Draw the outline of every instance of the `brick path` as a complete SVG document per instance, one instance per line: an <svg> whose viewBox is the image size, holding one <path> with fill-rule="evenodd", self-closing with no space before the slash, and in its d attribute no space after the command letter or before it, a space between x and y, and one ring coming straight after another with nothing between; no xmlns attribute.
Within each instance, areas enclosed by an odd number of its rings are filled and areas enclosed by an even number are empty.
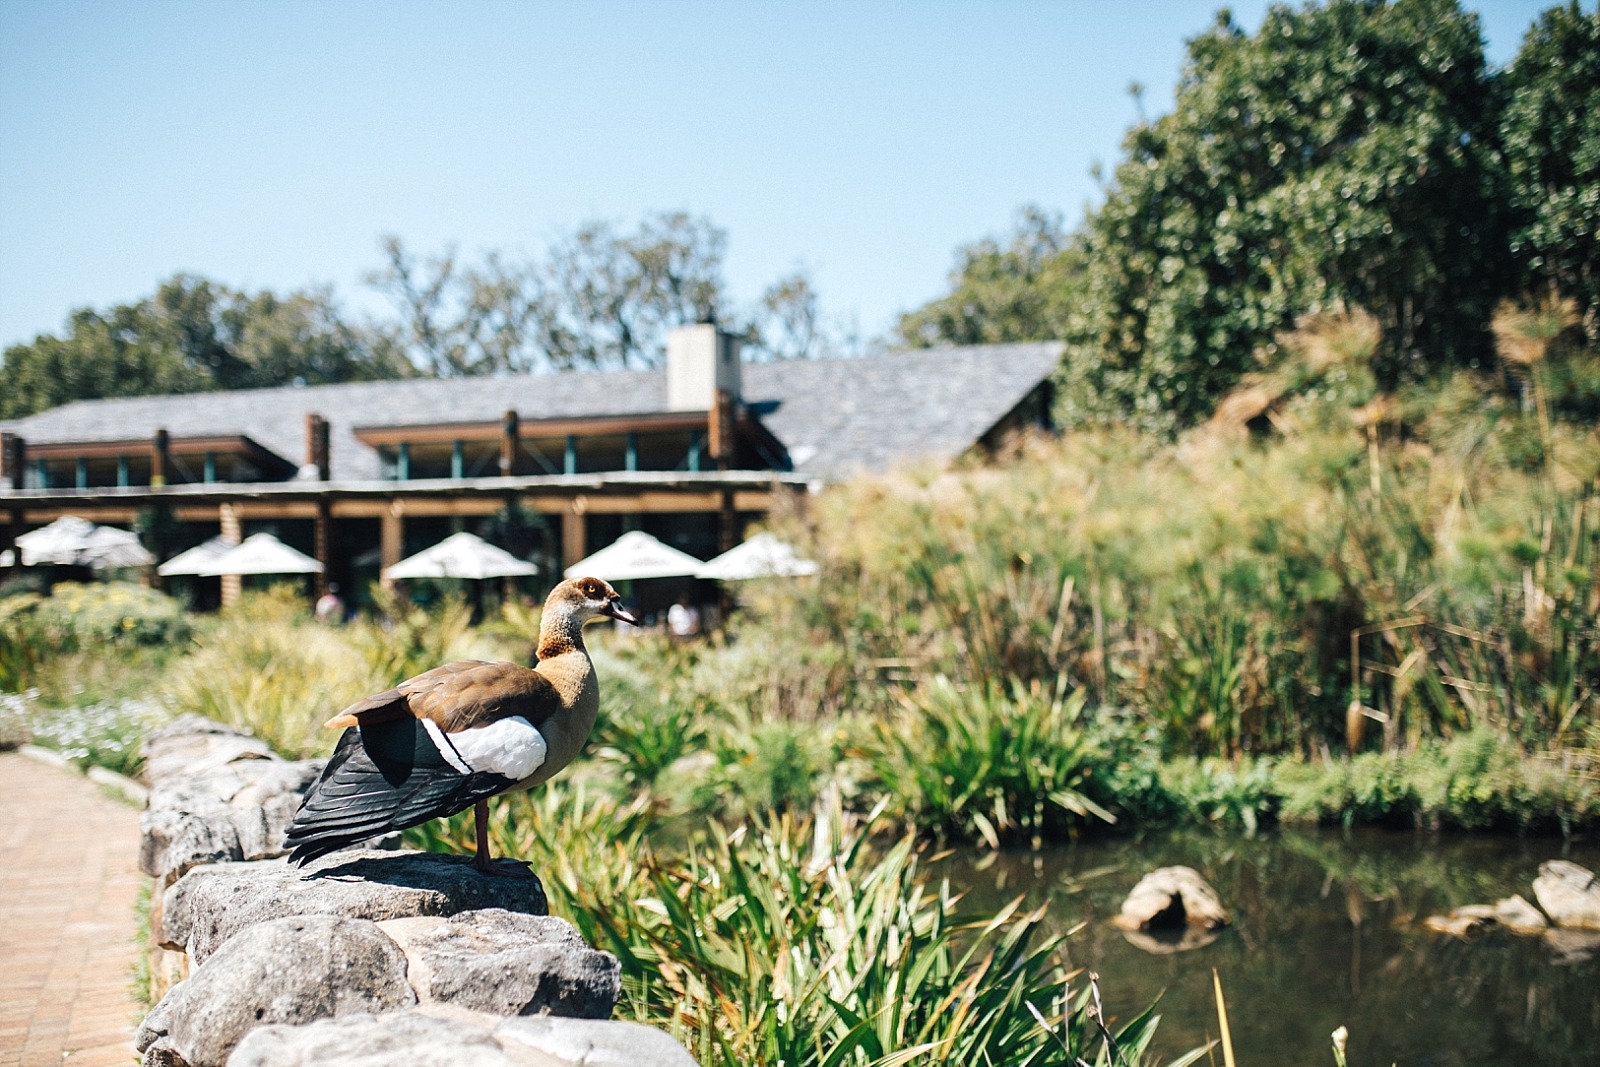
<svg viewBox="0 0 1600 1067"><path fill-rule="evenodd" d="M14 753L0 753L0 1067L127 1067L136 1062L131 1041L138 1010L130 992L136 955L134 906L142 878L138 868L138 812L103 795L99 787L73 771L55 768Z"/></svg>

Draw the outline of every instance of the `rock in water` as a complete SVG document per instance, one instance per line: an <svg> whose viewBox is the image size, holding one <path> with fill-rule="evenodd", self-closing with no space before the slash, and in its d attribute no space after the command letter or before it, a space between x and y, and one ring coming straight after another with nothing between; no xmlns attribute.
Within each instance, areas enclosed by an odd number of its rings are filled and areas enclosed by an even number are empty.
<svg viewBox="0 0 1600 1067"><path fill-rule="evenodd" d="M1230 919L1216 892L1196 870L1185 866L1171 866L1151 871L1139 881L1124 902L1120 914L1113 919L1114 925L1127 930L1180 930L1186 925L1214 929L1228 924Z"/></svg>
<svg viewBox="0 0 1600 1067"><path fill-rule="evenodd" d="M1544 914L1519 894L1498 901L1495 906L1495 920L1516 934L1533 935L1543 933L1550 925Z"/></svg>
<svg viewBox="0 0 1600 1067"><path fill-rule="evenodd" d="M345 1014L380 1012L413 1005L416 999L406 979L406 960L398 946L371 922L324 915L283 918L258 924L229 940L185 981L173 987L142 1025L136 1044L148 1062L186 1064L190 1067L221 1067L240 1040L256 1026L274 1023L304 1023Z"/></svg>
<svg viewBox="0 0 1600 1067"><path fill-rule="evenodd" d="M1533 882L1534 894L1539 904L1554 924L1561 927L1600 930L1600 881L1594 873L1575 863L1564 860L1550 860L1541 864L1539 876Z"/></svg>

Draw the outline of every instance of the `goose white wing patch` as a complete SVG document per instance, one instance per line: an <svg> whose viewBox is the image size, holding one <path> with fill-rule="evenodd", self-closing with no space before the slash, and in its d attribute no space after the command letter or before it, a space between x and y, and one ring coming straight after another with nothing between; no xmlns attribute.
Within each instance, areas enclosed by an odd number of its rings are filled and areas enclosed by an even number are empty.
<svg viewBox="0 0 1600 1067"><path fill-rule="evenodd" d="M522 781L546 761L547 745L544 737L525 717L511 716L485 726L472 728L447 735L432 721L424 719L423 724L443 758L463 774L482 772L498 774L513 781Z"/></svg>

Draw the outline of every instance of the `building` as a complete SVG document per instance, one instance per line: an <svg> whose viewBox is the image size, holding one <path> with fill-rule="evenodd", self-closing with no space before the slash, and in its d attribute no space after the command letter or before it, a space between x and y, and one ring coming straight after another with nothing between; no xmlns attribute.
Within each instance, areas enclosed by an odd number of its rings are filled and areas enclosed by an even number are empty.
<svg viewBox="0 0 1600 1067"><path fill-rule="evenodd" d="M174 522L176 547L265 529L316 557L328 567L325 578L356 589L380 569L514 503L543 520L550 565L566 565L637 527L703 559L737 542L747 522L768 512L782 494L809 492L828 482L920 459L947 461L974 448L991 447L1012 428L1049 423L1050 375L1062 353L1057 342L915 350L853 360L742 364L738 339L706 324L673 331L665 369L643 371L392 381L75 402L0 426L0 550L24 532L68 513L124 527L154 508Z"/></svg>

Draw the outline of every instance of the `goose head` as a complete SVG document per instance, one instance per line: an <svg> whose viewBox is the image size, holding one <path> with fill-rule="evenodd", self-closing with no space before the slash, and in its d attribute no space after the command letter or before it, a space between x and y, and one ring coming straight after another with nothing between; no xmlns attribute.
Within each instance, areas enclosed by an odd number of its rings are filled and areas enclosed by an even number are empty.
<svg viewBox="0 0 1600 1067"><path fill-rule="evenodd" d="M623 608L620 596L609 583L595 577L581 577L563 581L551 592L546 604L546 613L554 612L574 619L581 625L597 618L610 618L637 625L639 621Z"/></svg>

